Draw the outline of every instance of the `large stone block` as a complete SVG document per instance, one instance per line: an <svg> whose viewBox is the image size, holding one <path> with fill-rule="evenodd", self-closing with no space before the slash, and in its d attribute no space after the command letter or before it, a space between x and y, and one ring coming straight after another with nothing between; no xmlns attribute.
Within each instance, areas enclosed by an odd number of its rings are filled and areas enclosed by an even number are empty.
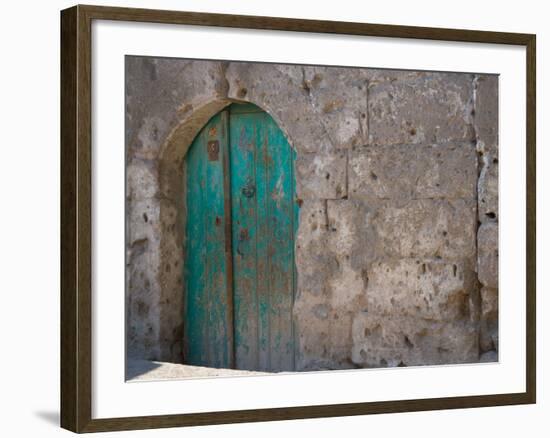
<svg viewBox="0 0 550 438"><path fill-rule="evenodd" d="M143 200L155 197L158 193L159 187L159 182L157 170L157 161L134 159L128 161L126 168L126 196L134 201Z"/></svg>
<svg viewBox="0 0 550 438"><path fill-rule="evenodd" d="M450 201L444 200L414 200L402 205L392 202L388 202L379 209L373 219L374 225L379 241L380 251L391 257L440 257L444 259L454 260L467 258L475 260L476 227L476 207L475 202L459 199Z"/></svg>
<svg viewBox="0 0 550 438"><path fill-rule="evenodd" d="M158 303L160 294L159 275L160 256L158 250L161 238L160 234L159 207L157 199L146 199L139 201L134 201L129 204L126 215L127 225L126 247L127 291L127 305L128 339L127 346L128 354L133 357L145 357L149 359L159 359L161 347L159 342L161 321Z"/></svg>
<svg viewBox="0 0 550 438"><path fill-rule="evenodd" d="M422 72L387 71L376 74L369 84L368 100L369 114L369 132L370 144L379 145L421 143L437 143L460 140L474 141L473 116L473 76L463 74Z"/></svg>
<svg viewBox="0 0 550 438"><path fill-rule="evenodd" d="M471 266L475 266L476 248L476 207L474 201L456 200L414 200L403 203L392 201L366 202L349 199L327 201L328 232L326 250L334 253L340 261L348 259L354 270L362 270L373 260L383 258L408 258L412 257L429 258L441 258L451 261L469 260Z"/></svg>
<svg viewBox="0 0 550 438"><path fill-rule="evenodd" d="M349 164L349 197L369 199L373 198L382 199L391 199L408 198L412 199L431 198L463 198L474 199L477 179L477 155L475 149L470 143L460 145L450 146L426 146L408 145L360 148L350 153Z"/></svg>
<svg viewBox="0 0 550 438"><path fill-rule="evenodd" d="M318 67L304 66L304 81L303 86L307 93L315 111L325 128L328 136L332 138L332 143L342 148L358 145L363 145L368 142L367 123L367 73L365 69L354 68L324 67Z"/></svg>
<svg viewBox="0 0 550 438"><path fill-rule="evenodd" d="M306 152L328 151L338 149L339 145L332 143L333 139L327 134L327 130L311 101L305 78L304 66L294 65L282 65L258 63L250 63L230 62L225 75L229 88L228 94L230 98L253 103L260 107L271 115L299 153Z"/></svg>
<svg viewBox="0 0 550 438"><path fill-rule="evenodd" d="M351 326L352 314L358 309L366 306L365 279L361 272L351 266L350 259L343 256L331 242L335 233L328 228L326 203L322 201L304 201L300 210L300 222L296 250L298 277L298 290L293 312L299 337L299 351L297 365L300 370L323 369L338 369L354 367L351 361ZM328 202L336 204L345 203L345 200ZM345 246L339 249L345 251Z"/></svg>
<svg viewBox="0 0 550 438"><path fill-rule="evenodd" d="M494 317L498 317L498 289L493 289L485 287L481 287L481 317L484 319L489 319Z"/></svg>
<svg viewBox="0 0 550 438"><path fill-rule="evenodd" d="M297 341L296 364L296 369L302 371L325 369L329 367L328 351L330 347L328 335L328 320L320 321L314 324L303 321L303 316L301 313L297 318Z"/></svg>
<svg viewBox="0 0 550 438"><path fill-rule="evenodd" d="M346 311L355 311L359 308L364 308L366 305L366 295L368 280L364 271L353 269L348 261L344 261L339 263L339 269L329 278L330 298L330 302L333 309L342 314Z"/></svg>
<svg viewBox="0 0 550 438"><path fill-rule="evenodd" d="M498 254L499 250L498 243L498 224L493 222L489 222L481 225L478 231L478 277L480 282L485 286L491 288L498 288Z"/></svg>
<svg viewBox="0 0 550 438"><path fill-rule="evenodd" d="M304 300L310 300L317 295L328 296L328 280L334 271L338 270L338 262L334 254L327 250L326 206L324 201L306 201L302 203L300 210L300 223L296 239L296 262L298 277L298 289L297 306Z"/></svg>
<svg viewBox="0 0 550 438"><path fill-rule="evenodd" d="M135 357L144 357L151 360L181 361L181 352L183 301L184 291L182 258L183 250L182 246L183 236L175 232L179 220L177 210L170 200L156 198L131 201L127 213L127 254L126 258L128 287L127 292L127 303L128 355Z"/></svg>
<svg viewBox="0 0 550 438"><path fill-rule="evenodd" d="M298 198L303 199L334 199L343 198L347 193L346 175L347 171L347 157L346 152L336 152L338 153L314 154L298 154L295 165L296 169L296 190Z"/></svg>
<svg viewBox="0 0 550 438"><path fill-rule="evenodd" d="M297 316L298 338L297 370L343 369L356 367L351 360L352 344L352 322L353 316L352 312L339 309L332 309L329 305L308 303L307 309L302 309Z"/></svg>
<svg viewBox="0 0 550 438"><path fill-rule="evenodd" d="M498 221L499 213L498 186L498 160L487 154L483 155L483 163L478 182L478 206L479 222Z"/></svg>
<svg viewBox="0 0 550 438"><path fill-rule="evenodd" d="M335 365L331 363L332 337L331 332L333 328L333 310L327 300L326 296L310 296L306 299L298 299L295 304L293 312L295 317L298 336L298 341L297 370L328 369ZM352 335L348 335L347 340L349 351L351 350L350 341ZM347 327L351 331L351 325Z"/></svg>
<svg viewBox="0 0 550 438"><path fill-rule="evenodd" d="M438 260L412 259L399 259L373 263L368 271L367 304L368 311L380 315L385 315L390 317L409 316L434 320L447 320L465 318L469 313L469 297L470 291L473 287L473 277L472 272L465 268L463 263Z"/></svg>
<svg viewBox="0 0 550 438"><path fill-rule="evenodd" d="M486 152L490 152L497 157L496 149L498 142L498 103L499 79L498 75L478 75L475 79L475 115L474 119L478 143L480 143L479 147Z"/></svg>
<svg viewBox="0 0 550 438"><path fill-rule="evenodd" d="M227 96L227 89L224 90L225 80L223 75L225 63L221 62L127 56L125 62L126 86L125 90L126 104L126 140L127 148L132 151L133 156L148 159L157 158L162 145L178 122L190 114L196 109L216 99Z"/></svg>
<svg viewBox="0 0 550 438"><path fill-rule="evenodd" d="M147 240L151 242L159 242L161 238L160 209L159 199L153 198L132 201L127 203L126 219L127 223L126 231L127 237L126 242L131 246L138 241Z"/></svg>
<svg viewBox="0 0 550 438"><path fill-rule="evenodd" d="M479 360L478 330L476 325L471 323L467 320L443 321L436 321L413 317L378 315L371 312L358 312L353 321L352 333L353 337L353 349L352 356L353 362L362 367L384 367L462 363L475 363Z"/></svg>
<svg viewBox="0 0 550 438"><path fill-rule="evenodd" d="M298 245L304 247L326 236L327 227L328 225L327 218L326 201L320 200L304 200L300 202L299 211L299 226L297 239Z"/></svg>
<svg viewBox="0 0 550 438"><path fill-rule="evenodd" d="M373 221L373 216L375 211L375 207L367 205L359 201L343 199L339 200L327 200L327 206L328 230L327 249L336 254L339 260L345 260L350 262L354 269L358 270L365 266L368 262L376 256L377 248L376 236Z"/></svg>
<svg viewBox="0 0 550 438"><path fill-rule="evenodd" d="M126 342L126 350L128 357L141 358L146 358L152 360L158 360L160 353L159 332L160 334L160 317L156 303L155 295L159 290L158 286L155 281L154 277L148 269L146 263L140 265L135 263L128 268L127 277L126 312L127 329Z"/></svg>
<svg viewBox="0 0 550 438"><path fill-rule="evenodd" d="M172 127L176 124L174 113L167 117L158 117L154 116L150 117L144 117L140 120L140 124L137 130L136 136L130 146L134 148L133 155L137 157L151 160L156 158L161 148L162 144L167 137Z"/></svg>
<svg viewBox="0 0 550 438"><path fill-rule="evenodd" d="M229 94L231 98L253 103L270 113L288 136L289 140L299 152L318 152L349 148L350 146L365 144L367 140L367 74L365 70L333 67L322 67L231 62L227 69L226 76L229 86Z"/></svg>
<svg viewBox="0 0 550 438"><path fill-rule="evenodd" d="M481 290L481 310L480 333L480 347L482 351L498 350L499 331L498 304L498 289L494 289L483 287Z"/></svg>

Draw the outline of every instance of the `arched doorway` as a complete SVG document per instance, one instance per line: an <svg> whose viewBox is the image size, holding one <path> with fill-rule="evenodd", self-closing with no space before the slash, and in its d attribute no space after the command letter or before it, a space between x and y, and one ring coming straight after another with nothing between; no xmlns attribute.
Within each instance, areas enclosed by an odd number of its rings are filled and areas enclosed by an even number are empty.
<svg viewBox="0 0 550 438"><path fill-rule="evenodd" d="M270 115L252 104L232 104L211 118L193 141L185 161L187 211L185 269L186 286L184 342L184 360L186 364L263 371L294 371L294 332L292 310L296 286L294 254L294 238L298 223L298 205L295 198L294 163L295 153L282 132Z"/></svg>

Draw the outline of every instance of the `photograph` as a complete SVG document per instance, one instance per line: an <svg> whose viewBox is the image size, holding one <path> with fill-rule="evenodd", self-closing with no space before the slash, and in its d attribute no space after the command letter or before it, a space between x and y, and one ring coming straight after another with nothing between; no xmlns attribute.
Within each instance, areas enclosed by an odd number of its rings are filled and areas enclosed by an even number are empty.
<svg viewBox="0 0 550 438"><path fill-rule="evenodd" d="M550 338L550 324L545 323L545 249L550 248L544 174L550 153L544 154L544 101L550 102L550 87L543 87L550 68L544 57L550 38L545 3L466 0L446 8L434 0L379 2L332 2L192 0L112 0L81 5L66 0L5 2L2 35L5 68L0 69L5 126L2 139L3 234L2 397L2 436L50 438L97 433L103 438L133 437L248 438L371 436L416 438L539 437L548 423L550 380L540 378L550 359L543 347Z"/></svg>
<svg viewBox="0 0 550 438"><path fill-rule="evenodd" d="M469 364L499 361L499 287L498 276L499 230L499 75L480 72L455 72L160 57L126 55L124 61L125 111L125 200L125 296L126 381L227 377L287 373Z"/></svg>

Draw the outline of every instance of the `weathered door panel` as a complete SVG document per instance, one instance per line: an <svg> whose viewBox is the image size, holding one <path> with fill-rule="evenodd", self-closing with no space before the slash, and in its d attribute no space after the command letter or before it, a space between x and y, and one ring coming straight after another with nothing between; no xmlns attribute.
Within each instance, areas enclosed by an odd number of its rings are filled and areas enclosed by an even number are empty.
<svg viewBox="0 0 550 438"><path fill-rule="evenodd" d="M231 367L233 343L232 334L232 307L226 255L226 240L225 217L226 206L224 192L224 160L227 149L227 112L222 112L211 119L194 141L188 153L187 162L187 224L186 255L187 298L185 307L186 355L186 362L190 364L217 367Z"/></svg>
<svg viewBox="0 0 550 438"><path fill-rule="evenodd" d="M259 341L262 329L259 323L259 305L257 289L258 253L257 204L256 164L257 159L256 136L255 131L260 127L263 117L259 115L251 117L246 120L240 119L233 113L230 119L231 171L232 227L232 243L234 275L234 285L233 292L234 296L235 328L235 346L236 368L241 369L258 369L260 350Z"/></svg>
<svg viewBox="0 0 550 438"><path fill-rule="evenodd" d="M294 186L293 163L295 155L284 135L270 116L253 105L238 105L234 104L211 120L194 141L187 160L187 175L188 193L187 246L186 363L209 366L254 370L281 371L294 369L294 336L292 310L295 289L294 234L297 227L298 208L294 200ZM214 141L219 141L218 159L214 160ZM228 159L224 173L223 159ZM224 223L231 227L224 229Z"/></svg>
<svg viewBox="0 0 550 438"><path fill-rule="evenodd" d="M231 170L234 285L236 367L240 369L279 371L294 369L294 350L292 308L294 289L294 251L293 152L284 135L269 115L253 106L233 106L230 116Z"/></svg>

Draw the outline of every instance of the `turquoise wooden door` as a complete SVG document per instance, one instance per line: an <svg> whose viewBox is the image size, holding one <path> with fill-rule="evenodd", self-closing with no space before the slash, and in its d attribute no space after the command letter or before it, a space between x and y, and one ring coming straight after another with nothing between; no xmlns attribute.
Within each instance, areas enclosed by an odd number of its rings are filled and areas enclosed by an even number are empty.
<svg viewBox="0 0 550 438"><path fill-rule="evenodd" d="M294 173L295 154L282 132L269 115L253 105L233 104L210 120L193 142L186 159L187 191L185 336L185 363L197 365L267 371L288 371L294 369L294 334L292 312L296 282L294 255L294 238L298 223L298 206L295 200Z"/></svg>

